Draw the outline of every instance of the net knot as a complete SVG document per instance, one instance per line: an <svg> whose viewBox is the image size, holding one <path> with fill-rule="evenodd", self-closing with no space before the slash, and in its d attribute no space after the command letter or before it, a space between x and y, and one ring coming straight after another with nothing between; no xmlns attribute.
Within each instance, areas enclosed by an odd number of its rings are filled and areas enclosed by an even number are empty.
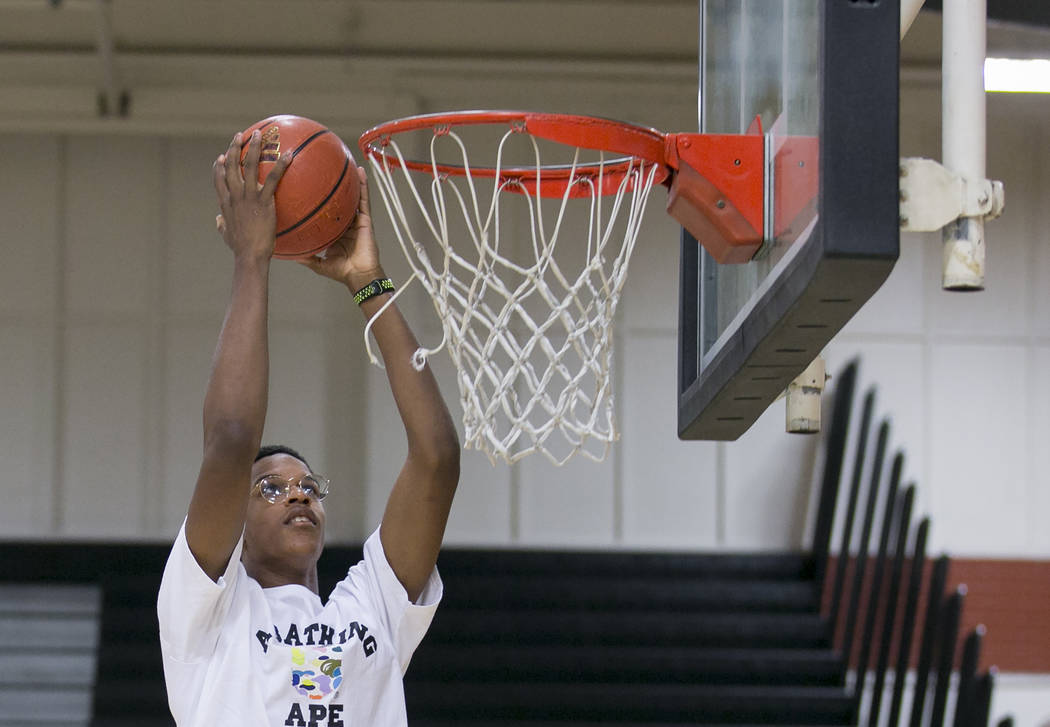
<svg viewBox="0 0 1050 727"><path fill-rule="evenodd" d="M422 348L418 348L414 353L412 357L412 364L414 369L421 372L426 367L428 357L426 350Z"/></svg>

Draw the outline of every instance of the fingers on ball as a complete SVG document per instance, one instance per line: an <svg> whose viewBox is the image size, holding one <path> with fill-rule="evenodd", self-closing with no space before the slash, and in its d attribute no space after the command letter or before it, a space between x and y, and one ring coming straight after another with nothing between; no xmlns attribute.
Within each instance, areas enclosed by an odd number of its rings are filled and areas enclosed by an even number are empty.
<svg viewBox="0 0 1050 727"><path fill-rule="evenodd" d="M289 151L282 154L270 170L263 185L262 192L265 195L274 195L277 185L292 160L293 154Z"/></svg>

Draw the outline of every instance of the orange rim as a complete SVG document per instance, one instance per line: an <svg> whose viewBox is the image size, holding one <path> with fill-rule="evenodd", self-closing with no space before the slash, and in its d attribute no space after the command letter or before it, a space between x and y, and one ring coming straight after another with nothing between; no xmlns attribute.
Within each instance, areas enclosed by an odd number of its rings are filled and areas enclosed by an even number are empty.
<svg viewBox="0 0 1050 727"><path fill-rule="evenodd" d="M465 176L467 167L410 159L402 160L397 156L386 152L394 135L430 129L435 136L446 134L455 127L486 124L505 125L510 129L569 146L610 152L623 156L601 163L585 163L574 166L556 165L500 168L498 172L501 182L543 196L561 196L570 182L576 183L569 196L589 196L590 192L577 183L583 178L602 181L598 194L615 194L623 179L641 163L657 165L653 184L664 182L671 173L666 154L667 136L654 129L602 118L577 115L512 111L460 111L413 116L380 124L362 134L357 144L365 155L378 162L385 160L392 165L430 174ZM472 167L468 169L472 176L494 178L498 175L495 167Z"/></svg>

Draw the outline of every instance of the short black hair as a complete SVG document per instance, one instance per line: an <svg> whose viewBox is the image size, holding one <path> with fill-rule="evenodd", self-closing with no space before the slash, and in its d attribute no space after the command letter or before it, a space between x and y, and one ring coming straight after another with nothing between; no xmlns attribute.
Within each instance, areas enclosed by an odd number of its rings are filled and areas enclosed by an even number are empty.
<svg viewBox="0 0 1050 727"><path fill-rule="evenodd" d="M302 462L310 472L314 472L305 458L305 457L296 450L286 445L277 444L265 445L261 446L257 453L253 462L257 462L263 458L278 454L283 454L288 455Z"/></svg>

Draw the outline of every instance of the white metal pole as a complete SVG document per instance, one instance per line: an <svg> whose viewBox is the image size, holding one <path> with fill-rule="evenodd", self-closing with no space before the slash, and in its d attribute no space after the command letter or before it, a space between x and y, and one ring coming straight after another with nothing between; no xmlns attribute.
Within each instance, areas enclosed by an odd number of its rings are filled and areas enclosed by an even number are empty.
<svg viewBox="0 0 1050 727"><path fill-rule="evenodd" d="M978 182L985 179L986 129L986 109L983 82L983 69L986 47L986 0L951 0L943 3L942 104L942 140L943 166L968 180ZM951 290L979 290L984 288L985 243L983 217L961 217L942 228L943 252L942 287Z"/></svg>
<svg viewBox="0 0 1050 727"><path fill-rule="evenodd" d="M786 397L786 431L790 433L818 433L821 429L821 395L825 385L826 377L825 360L819 355L804 371L788 385Z"/></svg>

